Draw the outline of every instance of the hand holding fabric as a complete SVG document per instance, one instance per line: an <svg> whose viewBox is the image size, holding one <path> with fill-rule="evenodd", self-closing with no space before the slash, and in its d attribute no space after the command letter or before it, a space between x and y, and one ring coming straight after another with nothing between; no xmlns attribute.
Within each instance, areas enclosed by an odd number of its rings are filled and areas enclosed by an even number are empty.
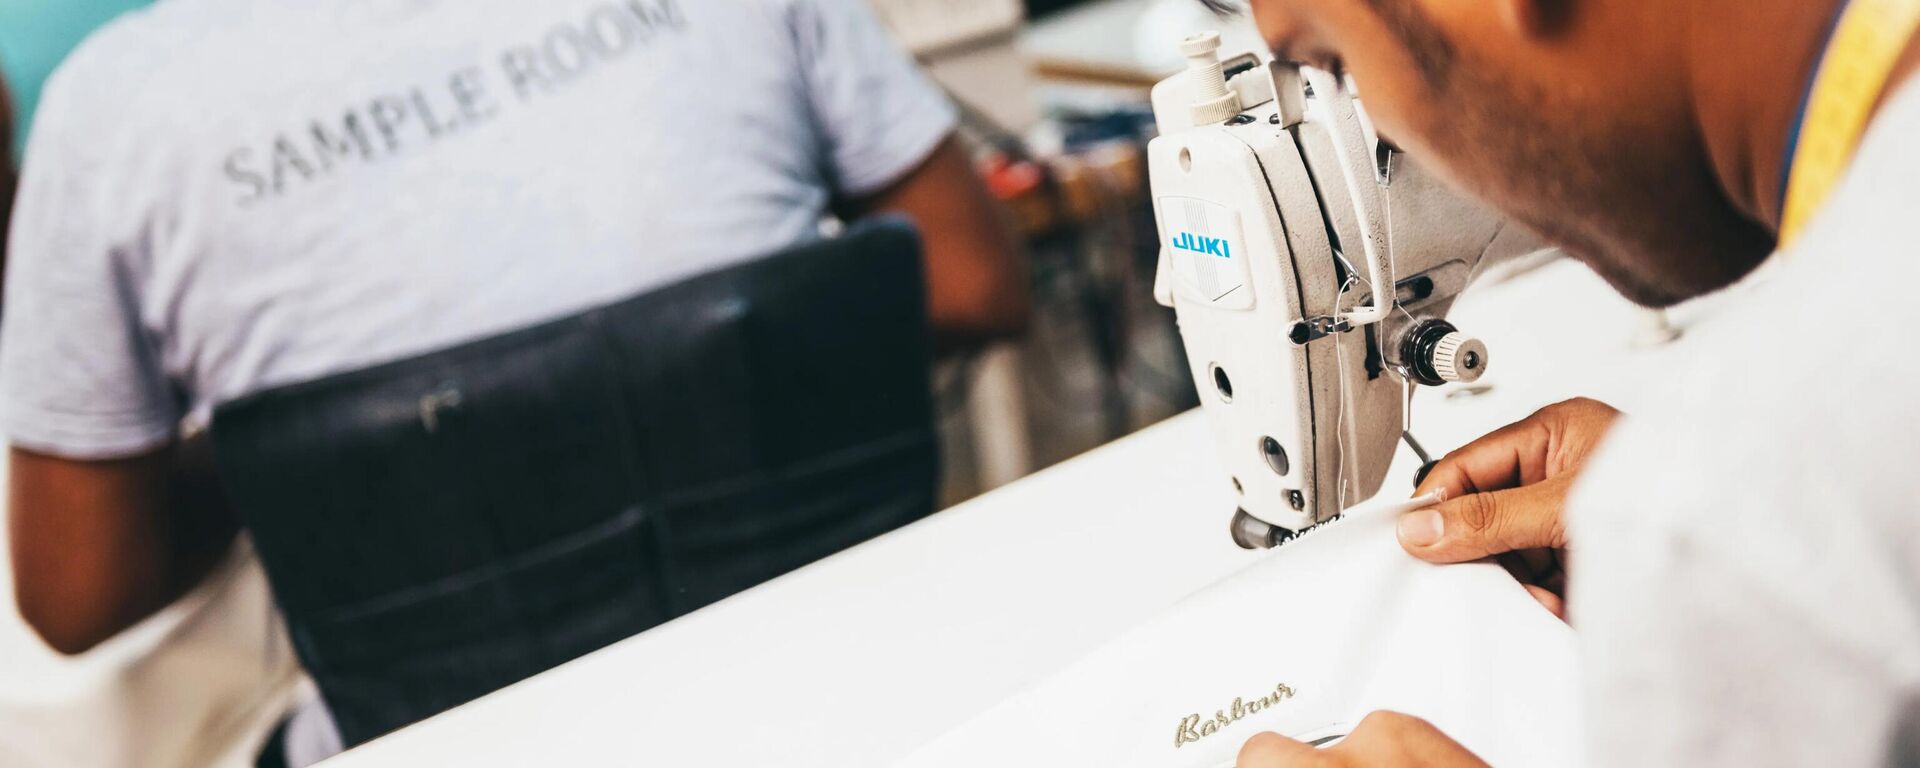
<svg viewBox="0 0 1920 768"><path fill-rule="evenodd" d="M1442 492L1447 500L1438 506L1406 513L1398 523L1398 536L1405 550L1417 557L1435 563L1458 563L1496 556L1546 607L1564 619L1566 529L1563 514L1566 498L1581 467L1620 414L1614 407L1581 397L1552 405L1452 452L1438 462L1415 493Z"/></svg>
<svg viewBox="0 0 1920 768"><path fill-rule="evenodd" d="M1236 762L1237 768L1378 768L1451 768L1462 767L1485 768L1486 763L1425 720L1400 713L1380 711L1368 715L1342 742L1323 749L1273 733L1264 733L1251 738L1242 749Z"/></svg>

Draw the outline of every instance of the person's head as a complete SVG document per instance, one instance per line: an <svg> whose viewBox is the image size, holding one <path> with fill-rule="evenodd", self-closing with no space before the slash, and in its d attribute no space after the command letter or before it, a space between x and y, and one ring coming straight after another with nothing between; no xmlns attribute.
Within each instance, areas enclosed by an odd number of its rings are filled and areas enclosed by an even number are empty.
<svg viewBox="0 0 1920 768"><path fill-rule="evenodd" d="M1663 0L1251 0L1251 15L1276 56L1349 73L1381 133L1459 186L1566 248L1635 302L1663 306L1725 286L1756 266L1774 246L1771 233L1738 210L1715 178L1687 90L1686 31L1692 3ZM1202 0L1219 10L1224 0Z"/></svg>

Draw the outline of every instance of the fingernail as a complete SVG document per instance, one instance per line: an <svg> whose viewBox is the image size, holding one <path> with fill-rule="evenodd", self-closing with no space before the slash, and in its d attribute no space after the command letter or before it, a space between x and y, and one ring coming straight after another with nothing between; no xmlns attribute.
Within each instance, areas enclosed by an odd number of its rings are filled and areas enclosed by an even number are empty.
<svg viewBox="0 0 1920 768"><path fill-rule="evenodd" d="M1415 547L1426 547L1438 542L1443 535L1444 525L1442 514L1434 509L1424 509L1407 513L1400 518L1397 526L1399 538L1404 545Z"/></svg>

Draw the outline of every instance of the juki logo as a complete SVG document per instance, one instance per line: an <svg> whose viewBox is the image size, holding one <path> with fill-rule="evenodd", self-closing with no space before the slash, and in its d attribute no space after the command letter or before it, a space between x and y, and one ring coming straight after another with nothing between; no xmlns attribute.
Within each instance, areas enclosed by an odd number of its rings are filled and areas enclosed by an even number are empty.
<svg viewBox="0 0 1920 768"><path fill-rule="evenodd" d="M1201 236L1186 232L1180 232L1173 238L1172 245L1174 249L1215 256L1227 259L1232 259L1229 246L1225 239Z"/></svg>

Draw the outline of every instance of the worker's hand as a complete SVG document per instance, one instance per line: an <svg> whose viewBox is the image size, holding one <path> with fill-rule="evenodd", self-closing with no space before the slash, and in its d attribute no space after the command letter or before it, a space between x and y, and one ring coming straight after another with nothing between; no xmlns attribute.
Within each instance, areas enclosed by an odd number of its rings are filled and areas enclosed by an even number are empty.
<svg viewBox="0 0 1920 768"><path fill-rule="evenodd" d="M1574 399L1543 408L1529 417L1483 437L1447 455L1435 465L1415 495L1442 491L1446 501L1435 507L1409 512L1400 519L1397 532L1404 548L1416 557L1436 563L1464 562L1495 556L1550 610L1564 618L1565 575L1563 554L1567 544L1563 513L1566 497L1578 472L1620 413L1614 408L1591 399Z"/></svg>
<svg viewBox="0 0 1920 768"><path fill-rule="evenodd" d="M1343 740L1334 746L1322 749L1272 733L1257 734L1244 745L1237 758L1236 768L1360 768L1450 768L1458 766L1485 767L1485 763L1465 748L1422 719L1393 712L1379 711L1369 715Z"/></svg>

